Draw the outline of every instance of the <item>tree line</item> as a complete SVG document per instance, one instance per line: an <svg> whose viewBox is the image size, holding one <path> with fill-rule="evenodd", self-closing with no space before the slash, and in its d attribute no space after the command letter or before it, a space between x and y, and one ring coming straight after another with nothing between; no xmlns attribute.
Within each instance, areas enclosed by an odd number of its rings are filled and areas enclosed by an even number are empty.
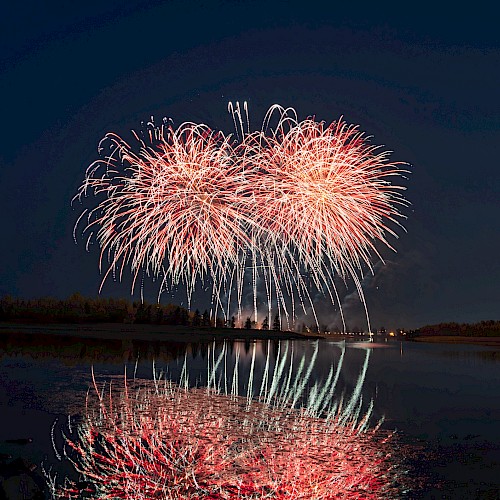
<svg viewBox="0 0 500 500"><path fill-rule="evenodd" d="M7 322L44 323L67 323L71 324L86 323L118 323L172 325L199 327L236 328L236 320L234 316L227 320L211 317L207 309L202 313L198 310L190 311L183 307L173 304L152 304L145 301L130 301L122 298L118 299L99 297L92 298L83 296L79 293L75 293L66 299L57 299L49 297L28 300L6 296L0 298L0 321ZM257 325L248 317L242 326L246 329L260 328L264 330L269 330L269 326L267 316L261 325ZM281 322L277 314L273 324L273 330L281 330Z"/></svg>
<svg viewBox="0 0 500 500"><path fill-rule="evenodd" d="M164 324L188 325L190 321L190 314L185 308L171 304L163 305L119 299L99 297L94 298L81 296L78 292L65 299L59 299L48 297L27 300L4 295L0 300L0 321L44 323L152 323Z"/></svg>
<svg viewBox="0 0 500 500"><path fill-rule="evenodd" d="M473 323L457 323L453 322L441 323L433 325L427 325L422 327L417 330L416 335L423 336L456 336L479 337L493 337L500 336L500 321L489 320Z"/></svg>

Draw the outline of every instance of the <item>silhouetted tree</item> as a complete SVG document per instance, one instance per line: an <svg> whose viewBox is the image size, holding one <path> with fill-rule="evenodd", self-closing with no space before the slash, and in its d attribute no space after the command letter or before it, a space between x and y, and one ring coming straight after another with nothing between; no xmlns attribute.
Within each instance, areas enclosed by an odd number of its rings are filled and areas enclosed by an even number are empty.
<svg viewBox="0 0 500 500"><path fill-rule="evenodd" d="M273 326L273 331L281 331L281 321L279 315L280 314L276 314L276 315L274 319Z"/></svg>
<svg viewBox="0 0 500 500"><path fill-rule="evenodd" d="M251 317L247 317L246 321L245 322L244 328L247 329L251 329L252 327L252 322L250 318Z"/></svg>
<svg viewBox="0 0 500 500"><path fill-rule="evenodd" d="M265 316L265 317L262 323L262 330L269 330L269 325L268 316Z"/></svg>
<svg viewBox="0 0 500 500"><path fill-rule="evenodd" d="M200 313L198 309L196 309L193 316L192 321L192 325L193 327L197 327L201 326L201 317Z"/></svg>
<svg viewBox="0 0 500 500"><path fill-rule="evenodd" d="M163 309L159 306L156 307L155 319L155 323L158 324L162 324L163 320L163 314L164 316Z"/></svg>
<svg viewBox="0 0 500 500"><path fill-rule="evenodd" d="M179 308L179 323L176 323L183 326L188 326L189 324L189 315L188 311L184 308Z"/></svg>
<svg viewBox="0 0 500 500"><path fill-rule="evenodd" d="M138 308L136 312L135 323L140 324L151 324L151 305L146 305L145 303L141 303Z"/></svg>
<svg viewBox="0 0 500 500"><path fill-rule="evenodd" d="M202 326L207 327L207 326L211 326L210 317L208 312L205 308L205 310L202 317Z"/></svg>

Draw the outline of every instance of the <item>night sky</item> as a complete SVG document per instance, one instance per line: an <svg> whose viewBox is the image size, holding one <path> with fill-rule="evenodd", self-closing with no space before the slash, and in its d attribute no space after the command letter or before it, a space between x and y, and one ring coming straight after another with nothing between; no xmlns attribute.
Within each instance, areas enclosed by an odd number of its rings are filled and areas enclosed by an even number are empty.
<svg viewBox="0 0 500 500"><path fill-rule="evenodd" d="M252 128L259 128L267 108L274 103L295 107L301 120L312 114L319 120L332 121L342 116L394 152L391 159L410 163L406 196L411 203L399 240L389 239L398 251L383 250L385 265L377 264L375 276L367 276L364 285L373 326L412 328L442 321L472 322L487 319L500 319L499 250L500 40L496 2L446 3L400 2L396 5L352 2L188 2L90 1L78 3L29 1L6 4L0 15L0 87L2 119L0 158L0 208L2 215L0 258L0 295L65 297L76 291L95 297L100 284L97 245L86 254L83 240L76 246L71 233L81 209L70 205L88 165L97 158L97 144L105 133L113 131L126 138L147 118L173 117L176 126L185 121L201 122L229 133L234 129L227 111L227 101L248 101ZM363 323L358 300L348 290L344 299L348 324ZM104 286L103 296L129 296L130 280L121 285L110 281ZM328 319L332 313L326 303L316 307ZM193 306L202 305L204 297L198 296Z"/></svg>

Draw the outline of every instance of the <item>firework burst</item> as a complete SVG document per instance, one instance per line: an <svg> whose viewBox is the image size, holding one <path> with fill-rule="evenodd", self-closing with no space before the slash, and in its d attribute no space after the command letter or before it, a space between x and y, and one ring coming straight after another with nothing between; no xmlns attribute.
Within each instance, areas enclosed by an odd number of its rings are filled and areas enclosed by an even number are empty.
<svg viewBox="0 0 500 500"><path fill-rule="evenodd" d="M124 267L129 264L134 275L133 288L140 270L157 277L163 275L165 283L176 284L182 281L188 284L189 295L194 288L196 279L209 275L217 281L225 277L238 261L240 252L249 242L244 223L249 221L242 207L242 201L248 189L228 137L203 125L185 123L176 130L164 127L153 129L148 142L136 135L141 148L136 154L131 146L114 134L108 134L100 144L100 150L106 149L109 153L89 167L85 180L77 196L81 199L92 192L97 195L104 194L104 199L95 209L81 214L87 216L88 223L86 230L91 239L94 227L99 227L96 237L101 249L101 264L106 255L110 265L103 280L118 269L121 280Z"/></svg>
<svg viewBox="0 0 500 500"><path fill-rule="evenodd" d="M364 302L360 281L364 265L372 271L371 257L373 253L382 258L373 243L377 240L392 248L386 238L386 233L398 237L388 224L398 224L397 218L401 216L396 206L406 204L400 193L403 188L391 184L388 179L402 174L401 165L388 161L389 154L370 144L357 128L340 120L329 125L309 119L299 122L294 111L275 106L268 111L263 132L253 135L249 148L252 152L252 160L260 169L260 178L254 189L254 198L261 209L255 213L256 224L261 230L261 248L266 248L265 258L279 256L279 267L291 271L288 276L299 269L309 273L317 288L328 293L333 300L330 287L334 288L332 273L344 279L352 277ZM269 131L269 123L274 113L278 114L277 126ZM295 287L301 289L304 282L298 277L295 281Z"/></svg>
<svg viewBox="0 0 500 500"><path fill-rule="evenodd" d="M395 235L391 227L400 215L397 206L405 204L400 187L392 185L388 179L402 174L398 164L388 161L388 153L370 145L361 133L341 120L330 125L310 119L299 122L293 110L274 106L269 110L260 133L244 130L241 108L230 106L237 130L238 139L213 130L204 125L185 123L175 130L168 122L159 128L150 123L147 132L141 136L135 134L139 147L135 149L116 135L108 134L100 144L101 158L90 166L76 198L81 200L91 194L102 198L95 208L84 210L75 227L86 218L85 232L90 243L95 237L101 249L100 268L108 261L101 286L110 275L122 279L124 268L130 267L133 275L132 290L141 271L161 281L160 290L182 283L186 285L189 303L197 282L208 278L212 284L212 297L216 316L219 306L227 318L230 314L231 297L235 292L240 316L246 269L251 268L255 319L257 315L258 281L265 284L269 318L274 303L282 313L294 320L297 298L305 313L307 305L314 309L304 274L308 274L314 287L340 306L333 277L352 278L364 303L361 282L364 267L371 269L371 255L380 256L375 246L377 240L390 247L386 235ZM272 129L269 122L277 112L278 125Z"/></svg>

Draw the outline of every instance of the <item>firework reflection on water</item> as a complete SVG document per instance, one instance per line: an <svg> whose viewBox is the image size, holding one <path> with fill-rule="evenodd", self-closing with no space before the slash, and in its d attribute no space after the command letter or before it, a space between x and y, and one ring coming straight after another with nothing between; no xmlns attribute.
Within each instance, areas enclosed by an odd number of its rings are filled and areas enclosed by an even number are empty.
<svg viewBox="0 0 500 500"><path fill-rule="evenodd" d="M322 382L311 385L309 381L319 347L317 342L312 357L295 363L291 353L293 343L282 342L273 367L268 355L259 384L254 384L255 344L253 349L250 369L245 378L244 390L240 390L239 349L231 356L225 343L216 357L214 347L208 359L207 385L203 387L190 386L186 363L176 384L169 378L155 373L155 380L129 379L125 376L122 384L97 384L94 377L94 389L90 391L84 416L67 434L62 455L68 459L80 476L78 481L67 480L59 485L53 473L46 474L53 498L94 498L241 499L274 498L278 499L381 498L399 497L396 485L401 472L392 456L392 435L369 423L373 402L363 403L361 392L371 352L367 350L354 390L348 394L338 394L337 388L346 348L341 348L339 361Z"/></svg>

